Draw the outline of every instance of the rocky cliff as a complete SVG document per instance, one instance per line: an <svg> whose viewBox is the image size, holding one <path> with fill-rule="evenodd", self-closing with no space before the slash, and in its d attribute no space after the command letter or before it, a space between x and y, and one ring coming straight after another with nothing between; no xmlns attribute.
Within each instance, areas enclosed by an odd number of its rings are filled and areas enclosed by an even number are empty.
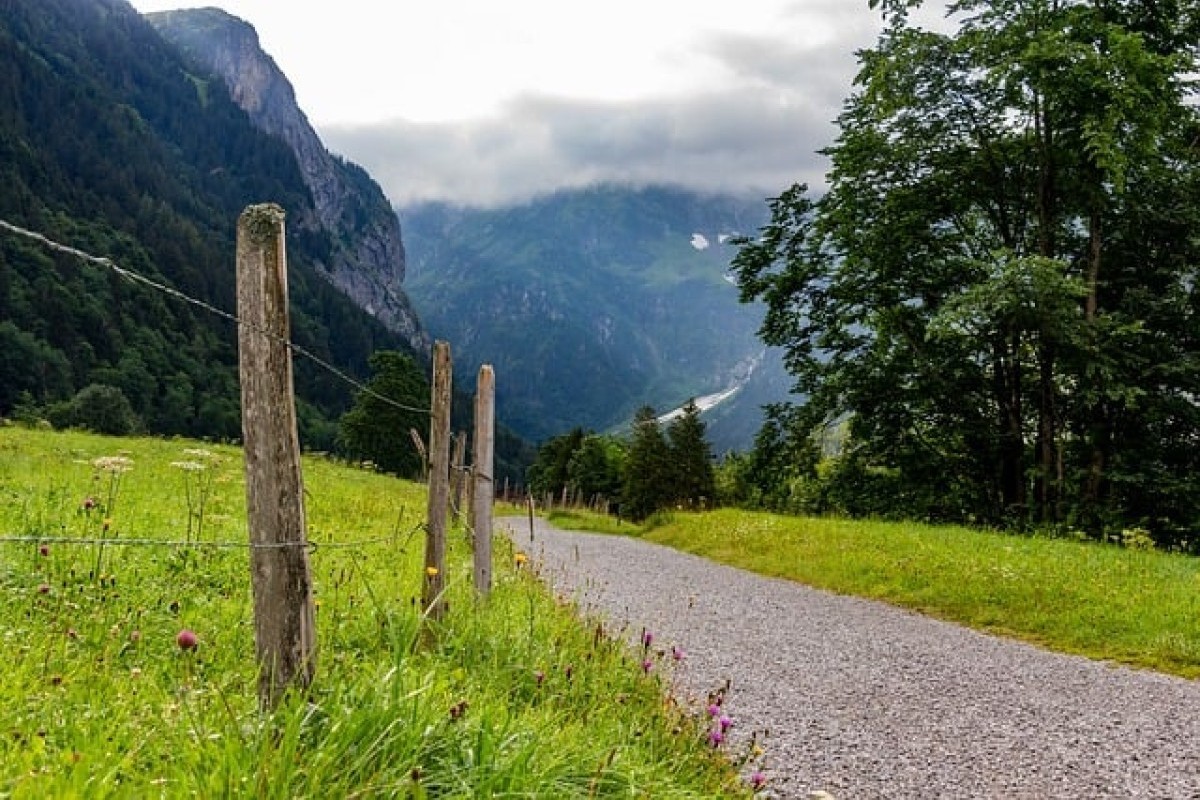
<svg viewBox="0 0 1200 800"><path fill-rule="evenodd" d="M253 26L215 7L146 14L146 18L201 71L221 77L235 101L258 128L285 141L295 155L314 202L316 219L297 218L296 225L328 231L332 244L327 263L320 264L329 280L388 327L402 335L421 353L429 350L429 340L401 287L405 272L405 257L399 221L381 189L361 168L329 153L297 104L292 85L270 56L262 50Z"/></svg>

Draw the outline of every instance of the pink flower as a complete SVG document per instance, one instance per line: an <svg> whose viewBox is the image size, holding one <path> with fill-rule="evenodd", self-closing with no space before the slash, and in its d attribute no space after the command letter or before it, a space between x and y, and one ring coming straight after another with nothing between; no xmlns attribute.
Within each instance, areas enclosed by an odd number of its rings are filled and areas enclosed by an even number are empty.
<svg viewBox="0 0 1200 800"><path fill-rule="evenodd" d="M648 630L644 630L642 636L642 641L643 647L647 649L651 646L654 637L652 633Z"/></svg>
<svg viewBox="0 0 1200 800"><path fill-rule="evenodd" d="M643 660L641 665L644 673L648 673L652 670L653 666L653 661L648 658Z"/></svg>
<svg viewBox="0 0 1200 800"><path fill-rule="evenodd" d="M707 708L707 712L710 717L716 717L720 714L721 710L719 705L715 703L711 703Z"/></svg>
<svg viewBox="0 0 1200 800"><path fill-rule="evenodd" d="M671 651L672 659L677 662L682 661L685 656L685 652L681 648L677 646L673 646Z"/></svg>
<svg viewBox="0 0 1200 800"><path fill-rule="evenodd" d="M187 651L195 649L198 644L198 638L196 634L189 629L183 629L178 634L176 638L176 643L181 650Z"/></svg>
<svg viewBox="0 0 1200 800"><path fill-rule="evenodd" d="M712 730L708 736L708 741L711 746L715 748L719 747L724 742L724 734L717 730Z"/></svg>
<svg viewBox="0 0 1200 800"><path fill-rule="evenodd" d="M755 771L750 778L750 784L752 789L756 791L760 790L766 784L766 776L760 771Z"/></svg>
<svg viewBox="0 0 1200 800"><path fill-rule="evenodd" d="M733 724L731 718L723 715L719 720L720 730L723 732L727 731Z"/></svg>

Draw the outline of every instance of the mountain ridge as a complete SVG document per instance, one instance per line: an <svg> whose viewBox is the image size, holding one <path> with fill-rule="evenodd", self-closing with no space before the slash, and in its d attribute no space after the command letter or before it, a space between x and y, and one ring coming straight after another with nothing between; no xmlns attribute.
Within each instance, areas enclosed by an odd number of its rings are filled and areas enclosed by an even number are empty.
<svg viewBox="0 0 1200 800"><path fill-rule="evenodd" d="M405 253L398 216L376 182L360 167L329 152L297 103L293 86L271 56L262 49L256 30L247 22L218 8L198 8L148 13L143 16L196 67L221 77L233 101L244 110L257 128L284 141L294 153L313 200L314 219L301 219L299 224L326 229L332 234L332 247L327 263L319 264L329 279L372 315L403 336L415 350L427 353L432 345L402 287L405 276Z"/></svg>
<svg viewBox="0 0 1200 800"><path fill-rule="evenodd" d="M762 200L690 191L679 186L602 184L581 189L565 189L509 206L479 208L440 203L422 203L400 208L409 254L409 292L431 332L456 343L460 360L493 363L505 378L496 399L516 432L540 441L575 427L605 431L624 427L643 404L663 413L693 398L720 392L744 383L765 349L756 335L762 319L761 307L741 304L728 275L735 236L755 234L767 217ZM776 359L768 359L753 388L728 403L752 403L733 414L762 420L760 405L785 399L787 382L779 379ZM733 424L728 404L722 414L712 413L711 438L717 451L748 448L757 424ZM726 436L721 427L739 431Z"/></svg>

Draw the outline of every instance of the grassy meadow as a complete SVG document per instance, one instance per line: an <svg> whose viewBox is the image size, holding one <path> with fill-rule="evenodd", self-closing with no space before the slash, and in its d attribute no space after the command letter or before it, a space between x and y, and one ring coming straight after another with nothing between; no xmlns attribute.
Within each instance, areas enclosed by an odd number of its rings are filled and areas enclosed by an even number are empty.
<svg viewBox="0 0 1200 800"><path fill-rule="evenodd" d="M765 575L789 579L840 593L879 599L930 615L1062 651L1192 678L1200 677L1200 559L1184 555L1043 536L1022 536L957 527L874 521L800 518L725 509L703 514L675 513L642 528L581 512L555 513L556 525L636 534L655 542Z"/></svg>
<svg viewBox="0 0 1200 800"><path fill-rule="evenodd" d="M2 427L0 436L0 625L0 798L88 797L432 798L501 797L748 797L751 793L736 775L737 754L712 749L700 709L672 697L669 657L633 650L617 635L548 594L520 553L498 540L497 588L488 603L473 600L465 533L451 528L448 613L432 650L414 648L419 633L425 499L424 487L310 457L304 463L319 641L316 681L307 696L292 696L271 714L258 711L247 549L213 544L246 542L241 452L182 440L123 439Z"/></svg>

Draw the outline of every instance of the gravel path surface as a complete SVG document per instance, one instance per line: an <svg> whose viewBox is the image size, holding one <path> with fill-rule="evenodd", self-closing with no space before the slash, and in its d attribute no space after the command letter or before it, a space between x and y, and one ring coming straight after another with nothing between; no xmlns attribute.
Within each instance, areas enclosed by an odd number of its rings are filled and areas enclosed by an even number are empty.
<svg viewBox="0 0 1200 800"><path fill-rule="evenodd" d="M532 546L527 519L499 520L558 590L574 596L585 610L602 614L637 637L644 627L654 633L656 646L680 645L687 654L675 677L681 693L698 701L729 680L725 708L734 721L732 748L743 748L750 733L758 731L773 798L804 798L822 789L839 800L866 798L1065 798L1200 798L1200 683L1047 652L1028 645L980 633L872 601L836 595L794 583L759 576L636 539L560 531L537 519Z"/></svg>

